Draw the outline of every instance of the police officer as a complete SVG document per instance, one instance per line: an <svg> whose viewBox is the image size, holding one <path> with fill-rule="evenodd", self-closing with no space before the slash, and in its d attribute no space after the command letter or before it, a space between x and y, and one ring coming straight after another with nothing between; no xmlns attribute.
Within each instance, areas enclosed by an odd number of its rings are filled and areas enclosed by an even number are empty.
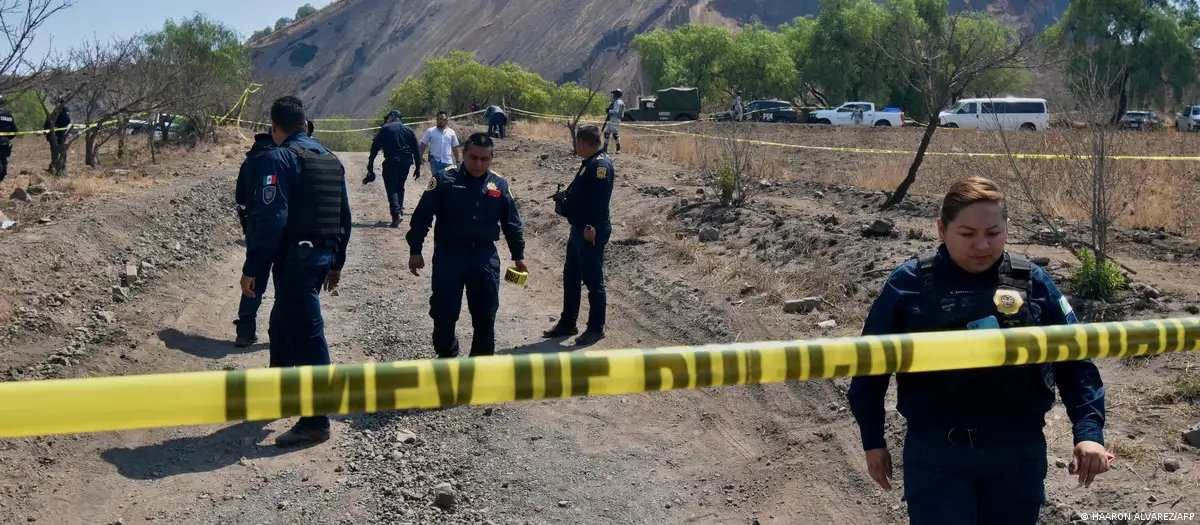
<svg viewBox="0 0 1200 525"><path fill-rule="evenodd" d="M384 155L383 166L383 177L390 208L392 229L399 227L403 214L404 188L410 168L415 166L414 179L419 179L422 162L420 158L420 147L414 131L401 121L401 111L391 109L385 117L385 123L377 133L373 141L368 162L368 175L363 181L364 185L376 179L374 168L374 159L381 149Z"/></svg>
<svg viewBox="0 0 1200 525"><path fill-rule="evenodd" d="M271 108L272 138L279 147L268 152L259 164L257 197L249 204L247 251L241 282L242 294L251 298L256 296L256 278L272 266L276 297L270 318L270 367L280 367L328 365L330 360L318 295L321 288L332 292L339 283L351 232L351 215L345 181L345 168L335 156L305 133L306 121L301 101L291 95L276 100ZM286 447L327 440L330 436L329 419L325 416L302 417L293 428L276 439L276 445Z"/></svg>
<svg viewBox="0 0 1200 525"><path fill-rule="evenodd" d="M601 147L600 130L594 125L583 125L576 132L576 149L585 157L574 179L562 197L556 200L556 212L567 218L570 228L563 273L564 304L563 311L557 324L543 335L548 338L572 336L578 333L576 323L581 301L581 282L588 287L589 315L585 332L574 341L577 346L594 344L605 337L606 294L603 272L604 249L611 235L610 204L614 183L615 171L611 162Z"/></svg>
<svg viewBox="0 0 1200 525"><path fill-rule="evenodd" d="M506 128L508 121L507 117L503 109L498 106L492 105L486 110L485 117L488 123L487 136L504 139L506 134Z"/></svg>
<svg viewBox="0 0 1200 525"><path fill-rule="evenodd" d="M12 141L15 135L0 135L0 182L4 181L8 173L8 160L12 152ZM13 116L5 107L6 103L4 97L0 94L0 133L11 134L17 133L18 129Z"/></svg>
<svg viewBox="0 0 1200 525"><path fill-rule="evenodd" d="M459 354L459 343L454 331L461 309L464 286L474 329L470 356L493 355L495 344L494 329L499 300L500 259L495 244L503 231L516 270L525 272L524 253L525 245L520 217L506 180L489 170L494 155L493 142L485 133L474 133L466 140L464 153L465 163L432 176L413 214L411 228L406 237L411 250L409 269L415 276L425 265L422 253L423 242L435 220L432 284L430 315L434 322L433 345L439 358L453 358Z"/></svg>
<svg viewBox="0 0 1200 525"><path fill-rule="evenodd" d="M1109 457L1103 445L1105 414L1103 383L1096 367L1091 361L1069 361L1060 363L898 374L898 411L908 420L903 452L904 492L911 524L991 524L1034 525L1045 498L1044 479L1047 473L1047 445L1043 432L1045 415L1055 403L1053 384L1057 387L1072 424L1075 460L1079 483L1089 485L1108 468ZM946 194L937 224L942 245L898 267L886 281L865 322L863 335L1072 324L1079 320L1048 274L1023 256L1005 251L1008 220L1005 198L994 181L972 177L954 183ZM847 396L860 429L869 473L880 486L889 490L892 464L885 440L885 395L889 385L889 375L854 377Z"/></svg>
<svg viewBox="0 0 1200 525"><path fill-rule="evenodd" d="M743 91L737 89L735 100L734 100L732 109L735 121L740 122L744 120L744 108L742 98Z"/></svg>
<svg viewBox="0 0 1200 525"><path fill-rule="evenodd" d="M247 222L249 205L260 198L260 190L264 187L260 178L260 168L263 158L277 146L271 133L261 133L255 135L253 144L240 168L235 189L235 198L238 208L238 214L244 237L249 241ZM255 276L254 297L241 296L237 318L234 322L236 329L235 347L243 348L251 346L258 341L256 334L256 318L269 282L270 264Z"/></svg>
<svg viewBox="0 0 1200 525"><path fill-rule="evenodd" d="M611 93L613 98L606 111L607 115L604 130L604 140L603 149L607 152L610 134L615 139L616 149L616 153L620 153L621 145L619 135L619 125L625 113L625 105L622 98L623 94L622 90L618 89L614 89Z"/></svg>

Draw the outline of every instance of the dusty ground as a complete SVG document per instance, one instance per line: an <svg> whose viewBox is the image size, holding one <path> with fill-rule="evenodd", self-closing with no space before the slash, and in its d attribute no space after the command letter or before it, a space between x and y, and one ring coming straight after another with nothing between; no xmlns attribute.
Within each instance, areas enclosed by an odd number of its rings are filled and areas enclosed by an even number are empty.
<svg viewBox="0 0 1200 525"><path fill-rule="evenodd" d="M855 424L844 403L845 380L836 380L336 418L334 441L301 451L281 451L267 445L290 421L18 439L0 442L0 523L744 523L904 523L900 491L882 492L866 475ZM648 137L624 133L630 153L617 158L616 228L608 260L610 336L600 349L854 334L887 269L933 245L935 200L919 194L909 207L882 214L874 211L883 196L854 176L876 160L846 154L806 153L780 157L782 169L739 211L716 207L703 175ZM54 216L48 225L26 220L0 236L6 249L0 263L2 378L29 379L257 367L266 363L265 345L242 351L231 346L241 253L232 201L237 142L227 143L181 156L180 168L147 170L146 183L59 202L0 203L9 216ZM1053 412L1046 431L1052 440L1045 524L1069 523L1073 512L1142 510L1200 512L1200 451L1182 444L1178 430L1198 419L1197 355L1175 355L1101 364L1109 391L1109 442L1119 461L1092 489L1077 488L1057 461L1070 458L1070 434L1061 407ZM404 232L379 225L388 218L381 185L350 185L356 228L340 295L322 297L334 360L344 362L429 358L428 277L407 274ZM515 125L513 136L500 144L496 169L513 183L525 222L531 275L527 288L502 287L497 339L502 354L560 349L539 337L560 312L562 252L566 231L547 198L577 167L561 140ZM1197 239L1178 232L1121 230L1118 255L1154 293L1129 291L1116 305L1076 305L1100 319L1194 315L1200 302ZM1049 268L1069 290L1070 254L1017 234L1012 249L1050 258ZM809 315L784 315L781 300L821 294L832 306ZM791 140L818 144L855 143L849 132L789 130ZM860 227L880 217L895 220L898 237L863 238ZM112 292L126 263L143 267L139 281L118 301ZM433 504L435 485L452 484L457 504L447 511ZM363 174L366 154L343 154L352 182ZM893 450L899 450L904 421L892 412L890 429ZM702 227L718 227L720 240L700 244L696 234ZM915 145L918 135L892 129L886 140ZM424 180L408 184L407 211L415 205ZM268 292L259 323L263 333L273 293ZM459 337L470 337L469 318L464 308ZM5 196L28 179L0 184ZM831 319L839 324L834 330L817 329L815 323Z"/></svg>

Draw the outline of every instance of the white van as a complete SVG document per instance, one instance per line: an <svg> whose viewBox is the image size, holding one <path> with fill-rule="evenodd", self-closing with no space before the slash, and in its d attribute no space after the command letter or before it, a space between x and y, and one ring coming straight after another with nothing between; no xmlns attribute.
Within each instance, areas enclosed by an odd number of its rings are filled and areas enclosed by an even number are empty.
<svg viewBox="0 0 1200 525"><path fill-rule="evenodd" d="M953 107L939 113L939 124L948 128L1022 130L1044 130L1049 127L1050 119L1046 100L1039 98L1013 98L976 98L959 100Z"/></svg>

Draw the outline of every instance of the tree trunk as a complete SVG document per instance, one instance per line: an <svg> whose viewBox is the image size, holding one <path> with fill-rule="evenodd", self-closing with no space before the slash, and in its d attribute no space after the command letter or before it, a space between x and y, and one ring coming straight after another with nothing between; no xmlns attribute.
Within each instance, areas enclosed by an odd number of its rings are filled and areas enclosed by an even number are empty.
<svg viewBox="0 0 1200 525"><path fill-rule="evenodd" d="M888 209L903 201L906 196L907 192L916 179L919 168L922 162L926 151L936 130L938 122L938 116L932 114L928 116L928 122L920 144L908 173L904 180L886 202L882 205L881 209Z"/></svg>
<svg viewBox="0 0 1200 525"><path fill-rule="evenodd" d="M1123 74L1119 92L1119 96L1116 110L1109 123L1111 125L1117 125L1127 109L1128 99L1128 87L1130 79L1130 72L1128 68L1126 68Z"/></svg>
<svg viewBox="0 0 1200 525"><path fill-rule="evenodd" d="M120 160L124 160L126 149L125 151L126 131L130 128L127 119L122 119L119 123L120 128L118 132L118 137L117 158Z"/></svg>
<svg viewBox="0 0 1200 525"><path fill-rule="evenodd" d="M53 175L58 176L65 176L67 173L67 152L68 148L65 137L60 139L57 135L53 135L50 143L51 157L50 170Z"/></svg>
<svg viewBox="0 0 1200 525"><path fill-rule="evenodd" d="M97 147L96 142L97 128L90 128L85 135L85 164L88 166L95 167L98 165L97 158Z"/></svg>
<svg viewBox="0 0 1200 525"><path fill-rule="evenodd" d="M156 154L154 140L154 132L152 128L148 134L148 148L151 154L152 164L156 164Z"/></svg>

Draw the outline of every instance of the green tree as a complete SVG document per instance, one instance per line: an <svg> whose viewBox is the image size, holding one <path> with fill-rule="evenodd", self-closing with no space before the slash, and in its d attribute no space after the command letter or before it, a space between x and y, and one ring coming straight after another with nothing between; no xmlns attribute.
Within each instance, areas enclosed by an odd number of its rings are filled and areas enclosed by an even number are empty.
<svg viewBox="0 0 1200 525"><path fill-rule="evenodd" d="M319 11L310 4L305 4L297 9L295 16L295 20L298 21L312 15Z"/></svg>
<svg viewBox="0 0 1200 525"><path fill-rule="evenodd" d="M703 100L725 99L727 85L723 68L728 65L733 48L733 39L726 28L695 24L687 24L673 30L659 29L635 37L631 46L641 55L642 66L650 85L651 91L674 86L697 87Z"/></svg>
<svg viewBox="0 0 1200 525"><path fill-rule="evenodd" d="M781 97L788 98L797 90L798 74L793 58L783 34L770 31L756 23L745 27L733 36L731 49L721 69L723 80L729 90L744 90L748 100L756 98Z"/></svg>
<svg viewBox="0 0 1200 525"><path fill-rule="evenodd" d="M30 90L11 94L5 96L7 109L12 113L15 123L20 131L29 131L41 129L45 119L51 110L44 105L44 96L34 90Z"/></svg>
<svg viewBox="0 0 1200 525"><path fill-rule="evenodd" d="M274 26L274 30L277 31L281 30L288 26L292 21L289 17L281 17L275 22Z"/></svg>
<svg viewBox="0 0 1200 525"><path fill-rule="evenodd" d="M822 0L820 13L811 32L811 38L800 74L818 88L830 105L846 101L874 100L879 101L901 72L897 70L900 65L887 59L885 47L895 42L897 34L887 11L871 0Z"/></svg>
<svg viewBox="0 0 1200 525"><path fill-rule="evenodd" d="M269 26L252 33L247 42L254 42L265 38L270 35L275 31Z"/></svg>
<svg viewBox="0 0 1200 525"><path fill-rule="evenodd" d="M808 65L812 56L811 52L813 36L816 30L816 20L809 16L796 18L790 23L784 24L779 27L784 44L787 48L798 76L796 88L801 91L799 95L803 102L807 103L808 95L813 96L819 105L828 105L829 103L825 95L808 75Z"/></svg>
<svg viewBox="0 0 1200 525"><path fill-rule="evenodd" d="M947 15L948 0L889 0L886 9L890 25L895 29L898 39L878 40L874 43L884 52L887 59L896 62L910 71L907 77L911 87L921 94L927 120L926 129L905 179L883 205L885 209L901 202L916 179L920 165L939 123L937 113L972 85L1004 78L1000 75L984 77L991 72L1024 68L1023 54L1032 38L1030 34L1019 35L1012 29L1001 24L983 12L963 12Z"/></svg>
<svg viewBox="0 0 1200 525"><path fill-rule="evenodd" d="M1118 103L1111 122L1121 118L1131 104L1165 107L1169 94L1171 103L1179 103L1185 91L1197 84L1196 44L1200 36L1200 26L1195 3L1180 3L1158 0L1133 2L1126 0L1072 0L1059 23L1047 30L1043 37L1061 57L1066 58L1072 66L1068 71L1087 71L1081 64L1095 60L1118 73L1119 81L1114 88ZM1107 71L1099 71L1101 75L1108 76Z"/></svg>

